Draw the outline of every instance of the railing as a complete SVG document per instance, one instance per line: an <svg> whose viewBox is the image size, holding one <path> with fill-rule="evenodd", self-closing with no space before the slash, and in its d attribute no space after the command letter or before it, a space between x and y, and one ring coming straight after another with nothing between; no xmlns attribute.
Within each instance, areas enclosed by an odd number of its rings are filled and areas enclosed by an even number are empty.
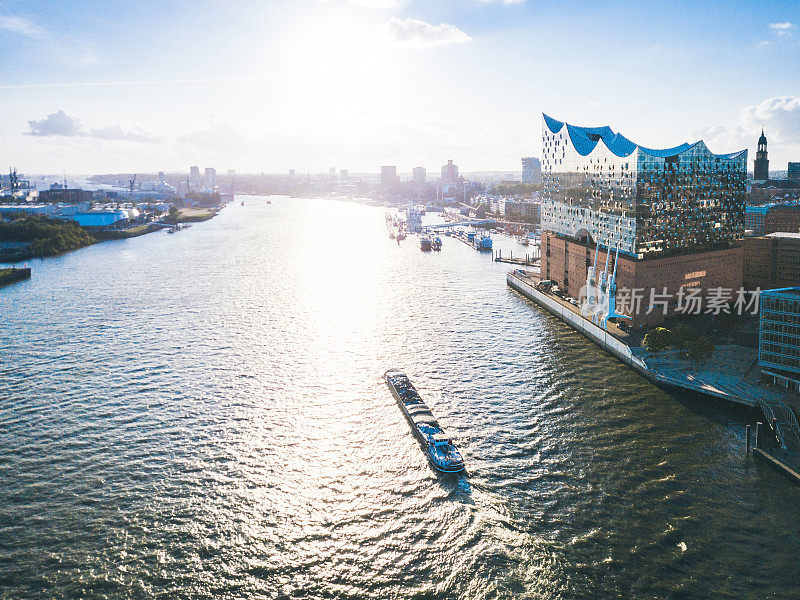
<svg viewBox="0 0 800 600"><path fill-rule="evenodd" d="M791 440L795 445L800 445L800 427L794 414L791 408L783 402L779 400L767 400L764 398L758 398L759 405L764 413L770 427L778 442L782 448L787 449L787 438Z"/></svg>

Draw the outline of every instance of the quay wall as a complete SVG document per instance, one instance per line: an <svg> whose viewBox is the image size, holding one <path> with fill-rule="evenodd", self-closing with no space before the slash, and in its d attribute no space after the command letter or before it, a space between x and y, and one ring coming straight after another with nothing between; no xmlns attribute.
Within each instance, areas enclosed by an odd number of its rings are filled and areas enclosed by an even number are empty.
<svg viewBox="0 0 800 600"><path fill-rule="evenodd" d="M507 274L507 282L510 287L538 304L552 314L581 333L644 377L659 386L687 391L692 391L727 400L734 403L753 407L757 405L757 399L735 396L731 394L697 386L689 385L684 381L680 381L665 374L654 372L638 357L632 352L630 347L605 331L605 330L555 301L537 289L523 278L512 271Z"/></svg>
<svg viewBox="0 0 800 600"><path fill-rule="evenodd" d="M652 375L641 360L633 355L629 346L618 340L598 326L556 302L512 272L507 275L507 282L509 286L529 298L596 343L613 355L636 370L648 377Z"/></svg>

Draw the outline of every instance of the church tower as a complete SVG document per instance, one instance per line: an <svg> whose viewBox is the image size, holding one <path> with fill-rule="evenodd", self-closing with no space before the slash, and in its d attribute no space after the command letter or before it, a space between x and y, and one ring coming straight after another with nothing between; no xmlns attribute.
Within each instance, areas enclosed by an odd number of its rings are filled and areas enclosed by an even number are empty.
<svg viewBox="0 0 800 600"><path fill-rule="evenodd" d="M769 180L769 162L767 156L767 140L762 126L762 132L759 138L756 156L754 163L754 180Z"/></svg>

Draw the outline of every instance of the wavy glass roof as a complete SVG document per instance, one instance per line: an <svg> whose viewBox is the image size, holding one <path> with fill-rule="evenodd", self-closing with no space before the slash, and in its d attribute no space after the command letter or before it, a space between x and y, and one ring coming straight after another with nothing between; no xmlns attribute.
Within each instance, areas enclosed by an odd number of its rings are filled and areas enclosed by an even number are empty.
<svg viewBox="0 0 800 600"><path fill-rule="evenodd" d="M684 143L672 148L660 149L647 148L639 145L620 134L613 131L609 126L591 127L576 126L559 121L543 113L545 124L552 133L559 133L564 127L574 148L580 155L585 156L591 153L601 141L611 152L620 157L630 156L638 148L643 152L652 156L664 158L682 153L699 144L708 149L702 140L692 144ZM741 155L745 150L733 153L720 155L711 153L715 157L726 159Z"/></svg>

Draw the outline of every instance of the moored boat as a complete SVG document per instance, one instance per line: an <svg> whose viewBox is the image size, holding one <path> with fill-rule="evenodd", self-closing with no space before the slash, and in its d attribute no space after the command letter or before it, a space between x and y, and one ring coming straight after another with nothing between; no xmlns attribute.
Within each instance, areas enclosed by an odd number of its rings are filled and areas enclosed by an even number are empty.
<svg viewBox="0 0 800 600"><path fill-rule="evenodd" d="M420 237L420 249L423 251L430 251L432 248L432 241L428 236L424 235Z"/></svg>
<svg viewBox="0 0 800 600"><path fill-rule="evenodd" d="M463 460L458 450L445 433L406 375L397 369L389 369L384 375L386 383L404 414L432 466L439 471L446 473L456 473L464 470Z"/></svg>
<svg viewBox="0 0 800 600"><path fill-rule="evenodd" d="M437 237L432 240L432 250L436 251L440 251L442 246L442 242L441 238Z"/></svg>

